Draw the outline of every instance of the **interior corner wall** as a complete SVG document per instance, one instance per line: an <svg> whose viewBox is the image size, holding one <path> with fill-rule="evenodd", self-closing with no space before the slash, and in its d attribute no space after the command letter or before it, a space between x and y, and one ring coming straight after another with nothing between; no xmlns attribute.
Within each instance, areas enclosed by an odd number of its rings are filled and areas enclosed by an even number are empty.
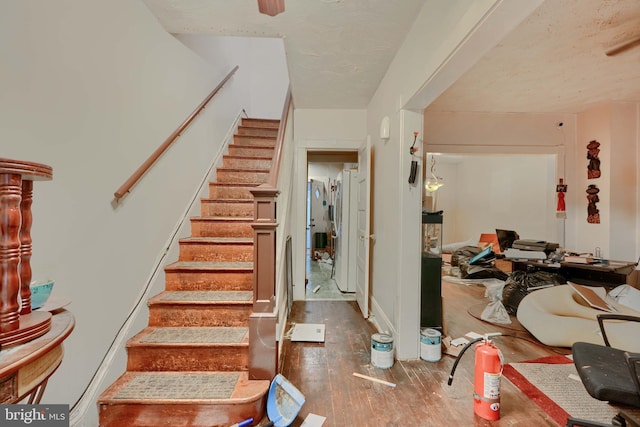
<svg viewBox="0 0 640 427"><path fill-rule="evenodd" d="M61 365L49 380L42 402L75 405L96 373L116 336L148 284L158 291L163 287L162 263L159 267L159 280L155 281L154 268L161 263L173 233L245 104L237 85L242 86L241 76L234 76L200 115L116 208L112 205L114 192L194 110L235 64L208 63L168 34L140 0L68 0L64 2L20 1L3 3L0 19L0 49L3 63L0 84L0 128L4 131L0 146L1 157L44 163L53 167L53 181L35 183L33 207L33 279L50 278L55 280L53 295L72 299L68 308L76 319L75 328L65 343L65 354ZM97 380L98 393L125 370L125 348L119 347L111 369ZM83 400L87 412L81 423L88 426L98 425L95 397L90 390ZM138 324L149 318L142 303Z"/></svg>
<svg viewBox="0 0 640 427"><path fill-rule="evenodd" d="M637 247L640 235L636 221L639 215L637 207L639 196L637 155L640 146L639 141L640 124L638 120L638 112L640 103L614 103L612 107L611 124L611 133L612 145L609 153L612 167L610 168L611 180L610 202L611 206L610 236L611 246L609 257L616 260L635 261L640 257Z"/></svg>
<svg viewBox="0 0 640 427"><path fill-rule="evenodd" d="M577 140L575 156L577 161L574 173L574 179L576 183L576 191L581 195L580 202L576 207L578 215L575 224L576 250L593 253L596 247L600 248L604 257L610 258L611 252L610 230L611 218L610 212L611 204L611 169L612 131L611 126L612 104L604 104L589 109L577 115ZM594 140L600 143L598 156L602 173L601 177L596 179L588 179L587 172L589 161L587 157L587 144ZM587 207L586 190L589 185L596 185L599 190L597 195L599 200L596 204L600 218L600 224L587 223Z"/></svg>
<svg viewBox="0 0 640 427"><path fill-rule="evenodd" d="M249 101L245 108L249 116L254 118L281 119L282 108L289 84L289 79L283 40L278 38L256 37L218 36L206 34L175 34L177 39L212 64L226 63L239 65L238 73L245 85L240 89Z"/></svg>

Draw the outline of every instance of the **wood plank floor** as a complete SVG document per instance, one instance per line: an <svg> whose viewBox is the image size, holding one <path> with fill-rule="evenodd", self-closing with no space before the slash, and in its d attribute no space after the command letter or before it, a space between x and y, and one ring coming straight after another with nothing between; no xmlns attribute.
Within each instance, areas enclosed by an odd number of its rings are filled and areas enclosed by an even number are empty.
<svg viewBox="0 0 640 427"><path fill-rule="evenodd" d="M371 323L363 319L355 301L299 301L294 303L290 319L291 323L324 323L326 327L325 342L320 344L284 341L281 373L305 395L306 402L292 426L300 426L307 414L312 413L326 417L324 427L366 426L556 426L552 420L503 377L501 384L501 420L492 422L478 418L473 411L473 351L467 351L458 366L451 386L446 384L455 359L445 354L439 362L427 362L422 360L398 361L389 369L375 368L370 363L371 334L377 332ZM469 308L487 302L483 297L485 288L477 285L466 286L443 281L444 319L446 335L458 337L470 331L481 333L497 331L520 336L527 339L501 338L496 341L507 363L562 353L567 354L569 350L541 346L525 331L502 328L484 322L469 314ZM395 388L352 376L354 372L382 379L397 384Z"/></svg>

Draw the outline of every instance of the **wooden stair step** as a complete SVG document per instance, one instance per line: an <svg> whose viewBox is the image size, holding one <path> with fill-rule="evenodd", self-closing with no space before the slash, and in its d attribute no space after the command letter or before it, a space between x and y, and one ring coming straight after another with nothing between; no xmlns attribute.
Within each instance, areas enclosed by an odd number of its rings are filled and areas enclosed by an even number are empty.
<svg viewBox="0 0 640 427"><path fill-rule="evenodd" d="M229 326L216 327L212 326L204 326L194 327L190 326L160 327L149 326L130 339L127 343L127 371L232 371L248 369L248 327L244 326L233 327Z"/></svg>
<svg viewBox="0 0 640 427"><path fill-rule="evenodd" d="M209 199L201 199L201 212L202 216L212 216L235 217L253 218L254 212L254 206L253 199Z"/></svg>
<svg viewBox="0 0 640 427"><path fill-rule="evenodd" d="M270 171L269 169L253 169L231 168L217 168L216 179L218 182L241 183L266 183L268 179Z"/></svg>
<svg viewBox="0 0 640 427"><path fill-rule="evenodd" d="M246 156L241 156L223 155L223 167L230 168L260 169L265 169L270 170L272 163L272 157Z"/></svg>
<svg viewBox="0 0 640 427"><path fill-rule="evenodd" d="M253 196L250 190L260 185L257 183L229 183L209 182L209 198L214 199L246 199L253 200Z"/></svg>
<svg viewBox="0 0 640 427"><path fill-rule="evenodd" d="M179 261L165 266L165 290L252 290L253 286L253 262L195 262Z"/></svg>
<svg viewBox="0 0 640 427"><path fill-rule="evenodd" d="M148 300L149 314L149 326L247 326L253 307L253 291L228 291L164 291Z"/></svg>
<svg viewBox="0 0 640 427"><path fill-rule="evenodd" d="M229 217L195 217L190 219L191 227L191 235L199 237L253 237L253 227L252 229L253 218Z"/></svg>
<svg viewBox="0 0 640 427"><path fill-rule="evenodd" d="M231 144L228 148L229 155L236 156L250 156L269 157L273 157L275 150L273 147L264 146L248 145L243 145Z"/></svg>
<svg viewBox="0 0 640 427"><path fill-rule="evenodd" d="M276 135L243 134L235 134L233 137L233 145L238 146L246 146L267 147L275 149L277 141Z"/></svg>
<svg viewBox="0 0 640 427"><path fill-rule="evenodd" d="M101 427L141 426L189 426L194 427L227 426L241 421L250 417L259 420L263 418L266 408L266 396L270 383L266 380L249 380L247 372L126 372L103 393L98 400Z"/></svg>
<svg viewBox="0 0 640 427"><path fill-rule="evenodd" d="M243 118L241 122L242 126L251 127L262 127L279 128L280 124L280 119L272 119L250 118Z"/></svg>
<svg viewBox="0 0 640 427"><path fill-rule="evenodd" d="M252 262L254 257L253 238L245 237L241 238L233 237L192 237L184 238L179 241L180 248L179 253L179 261L204 261L227 262Z"/></svg>
<svg viewBox="0 0 640 427"><path fill-rule="evenodd" d="M250 126L246 126L240 125L238 127L236 135L262 136L273 137L277 137L278 132L278 128L266 127Z"/></svg>

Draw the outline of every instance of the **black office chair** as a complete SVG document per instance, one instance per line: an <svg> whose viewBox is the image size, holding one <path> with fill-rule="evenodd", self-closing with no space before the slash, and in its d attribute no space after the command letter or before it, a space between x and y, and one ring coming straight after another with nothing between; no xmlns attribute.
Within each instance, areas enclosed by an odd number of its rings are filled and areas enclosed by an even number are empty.
<svg viewBox="0 0 640 427"><path fill-rule="evenodd" d="M600 314L597 318L605 345L601 345L583 342L577 342L572 345L573 360L586 391L595 399L632 407L640 408L640 368L640 353L635 353L611 347L605 331L604 320L616 320L640 322L640 317L616 314ZM610 425L571 417L567 421L566 427L578 426L582 427L625 426L640 427L640 419L631 415L628 411L622 409L613 418ZM629 339L636 338L631 334Z"/></svg>

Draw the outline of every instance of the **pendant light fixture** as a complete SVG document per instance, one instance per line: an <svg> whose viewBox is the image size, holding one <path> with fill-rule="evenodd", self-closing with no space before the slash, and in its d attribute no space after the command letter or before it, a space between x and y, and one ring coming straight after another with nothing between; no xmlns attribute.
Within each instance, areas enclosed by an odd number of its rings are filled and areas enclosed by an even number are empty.
<svg viewBox="0 0 640 427"><path fill-rule="evenodd" d="M444 183L441 177L436 176L435 171L435 156L431 154L431 175L427 177L425 184L426 190L430 192L434 192L438 190Z"/></svg>

